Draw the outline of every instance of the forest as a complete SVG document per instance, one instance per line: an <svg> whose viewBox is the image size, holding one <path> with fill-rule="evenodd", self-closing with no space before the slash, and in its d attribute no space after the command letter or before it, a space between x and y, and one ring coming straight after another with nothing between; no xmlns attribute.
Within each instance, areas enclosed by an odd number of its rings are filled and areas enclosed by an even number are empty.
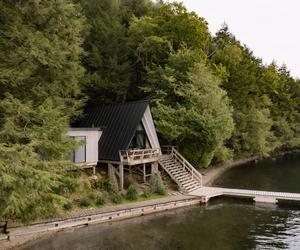
<svg viewBox="0 0 300 250"><path fill-rule="evenodd" d="M150 99L154 120L162 145L177 145L180 151L194 166L205 167L239 158L254 156L266 156L300 147L300 80L291 76L287 66L274 63L264 64L262 59L255 56L251 50L230 32L230 28L225 23L216 34L211 34L205 19L190 11L180 2L171 3L163 1L139 0L0 0L0 218L18 218L26 215L25 220L30 220L32 216L56 211L64 204L65 198L55 191L67 182L71 186L67 170L73 164L65 158L76 145L66 137L69 124L80 117L85 106L92 104L121 102Z"/></svg>

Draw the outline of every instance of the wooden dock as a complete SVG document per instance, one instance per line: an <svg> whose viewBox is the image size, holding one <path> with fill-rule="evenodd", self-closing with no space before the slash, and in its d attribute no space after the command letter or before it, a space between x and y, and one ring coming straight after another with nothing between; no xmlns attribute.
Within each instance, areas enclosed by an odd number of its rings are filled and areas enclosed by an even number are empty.
<svg viewBox="0 0 300 250"><path fill-rule="evenodd" d="M200 197L201 197L201 201L205 203L209 201L210 198L221 196L237 197L246 198L252 198L256 202L268 203L272 203L276 204L279 200L292 201L299 201L300 203L300 194L298 193L277 192L267 191L252 190L238 189L225 188L213 187L202 187L188 194Z"/></svg>

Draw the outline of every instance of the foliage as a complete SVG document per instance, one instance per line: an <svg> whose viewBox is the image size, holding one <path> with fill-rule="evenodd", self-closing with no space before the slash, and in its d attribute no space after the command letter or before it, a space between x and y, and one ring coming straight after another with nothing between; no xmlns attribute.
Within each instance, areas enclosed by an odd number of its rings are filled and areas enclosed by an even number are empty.
<svg viewBox="0 0 300 250"><path fill-rule="evenodd" d="M165 195L166 194L166 190L163 181L159 172L152 174L150 180L150 189L151 193L156 193L161 195Z"/></svg>
<svg viewBox="0 0 300 250"><path fill-rule="evenodd" d="M112 195L112 202L116 204L121 204L123 200L123 195L119 192L115 193Z"/></svg>
<svg viewBox="0 0 300 250"><path fill-rule="evenodd" d="M63 207L64 199L58 191L63 186L69 186L66 171L72 164L64 158L75 147L74 142L67 141L66 134L71 118L78 114L78 109L82 104L82 100L80 100L81 88L79 83L84 71L79 62L80 56L83 51L81 45L83 40L82 33L84 26L84 18L78 14L80 10L78 5L69 0L55 1L30 1L0 1L0 90L0 219L21 219L26 222L40 216L48 216L59 212Z"/></svg>
<svg viewBox="0 0 300 250"><path fill-rule="evenodd" d="M66 201L63 206L64 209L67 210L71 210L73 207L73 203L70 201Z"/></svg>
<svg viewBox="0 0 300 250"><path fill-rule="evenodd" d="M130 200L137 200L138 196L139 188L137 183L133 183L128 187L127 192L127 199Z"/></svg>
<svg viewBox="0 0 300 250"><path fill-rule="evenodd" d="M144 188L143 194L145 198L147 198L151 197L151 193L152 195L151 190L150 188L146 188L145 190Z"/></svg>
<svg viewBox="0 0 300 250"><path fill-rule="evenodd" d="M88 197L84 197L80 199L79 204L81 207L88 207L92 205L92 200Z"/></svg>
<svg viewBox="0 0 300 250"><path fill-rule="evenodd" d="M233 149L236 156L247 156L265 154L272 152L275 148L290 147L294 147L299 145L299 130L295 128L299 126L299 82L295 81L285 67L278 68L275 63L266 66L262 64L261 60L255 57L251 51L246 46L242 46L238 40L229 31L228 27L224 26L217 34L215 38L216 47L215 52L212 57L214 63L225 66L228 78L223 82L223 86L232 102L234 110L234 121L236 125L232 138L230 139L229 146Z"/></svg>
<svg viewBox="0 0 300 250"><path fill-rule="evenodd" d="M98 195L96 199L96 205L101 206L106 204L107 200L107 196L104 194L100 194L102 195Z"/></svg>
<svg viewBox="0 0 300 250"><path fill-rule="evenodd" d="M110 190L110 180L106 177L101 177L98 182L98 186L96 186L100 188L100 190L105 190L103 191L109 192Z"/></svg>
<svg viewBox="0 0 300 250"><path fill-rule="evenodd" d="M152 110L161 143L177 144L180 150L194 165L208 166L213 163L227 161L233 158L257 155L267 155L275 151L286 150L300 147L300 81L291 76L285 65L279 66L274 62L267 66L233 35L225 24L214 37L209 33L207 22L195 13L188 11L182 3L144 0L88 0L10 1L0 1L0 200L0 219L20 219L26 222L42 216L51 216L69 207L67 199L72 193L91 190L91 183L87 181L80 183L67 170L74 167L65 157L77 146L75 141L67 140L66 135L69 124L80 115L80 110L88 98L88 104L109 103L151 98ZM113 172L108 180L103 178L93 184L95 188L109 191L118 203L123 198L119 191L117 179ZM151 179L151 191L163 193L161 177L154 175Z"/></svg>
<svg viewBox="0 0 300 250"><path fill-rule="evenodd" d="M80 181L74 178L68 177L70 176L64 176L60 178L60 182L58 186L53 188L54 192L57 194L66 195L71 194L77 192L79 192L81 188L81 184Z"/></svg>
<svg viewBox="0 0 300 250"><path fill-rule="evenodd" d="M109 184L109 192L112 193L118 193L119 191L119 187L117 178L115 173L115 169L113 166L108 168Z"/></svg>

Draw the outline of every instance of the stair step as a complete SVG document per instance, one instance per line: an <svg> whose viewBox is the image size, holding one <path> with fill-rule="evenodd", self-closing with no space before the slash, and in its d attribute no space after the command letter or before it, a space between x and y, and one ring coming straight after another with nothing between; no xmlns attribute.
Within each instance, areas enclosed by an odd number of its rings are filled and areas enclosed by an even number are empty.
<svg viewBox="0 0 300 250"><path fill-rule="evenodd" d="M195 182L192 180L193 179L187 178L183 180L180 180L181 184L184 185Z"/></svg>
<svg viewBox="0 0 300 250"><path fill-rule="evenodd" d="M177 167L178 168L182 168L182 166L177 164L172 164L174 165L165 165L166 168L172 168Z"/></svg>
<svg viewBox="0 0 300 250"><path fill-rule="evenodd" d="M168 168L170 170L176 171L174 170L178 171L179 169L179 171L183 171L185 170L181 167L180 166L176 166Z"/></svg>
<svg viewBox="0 0 300 250"><path fill-rule="evenodd" d="M176 170L178 171L170 171L174 176L178 178L179 177L183 175L185 175L189 174L180 170Z"/></svg>
<svg viewBox="0 0 300 250"><path fill-rule="evenodd" d="M164 170L169 174L176 183L180 185L183 190L188 193L193 191L201 187L200 183L193 179L191 174L188 170L184 168L184 165L179 162L170 155L164 155L159 159L159 163ZM175 150L175 154L177 154L176 152Z"/></svg>
<svg viewBox="0 0 300 250"><path fill-rule="evenodd" d="M178 176L178 177L184 175L189 175L190 176L188 172L181 170L176 170L172 172Z"/></svg>
<svg viewBox="0 0 300 250"><path fill-rule="evenodd" d="M190 182L190 179L186 179L182 180L177 180L183 185L185 185Z"/></svg>
<svg viewBox="0 0 300 250"><path fill-rule="evenodd" d="M200 189L200 186L196 186L196 187L189 189L187 189L187 193L188 191L189 193L193 191L198 189L199 187Z"/></svg>
<svg viewBox="0 0 300 250"><path fill-rule="evenodd" d="M187 188L197 185L197 183L195 182L189 182L191 183L183 184L181 185L184 186L186 188Z"/></svg>
<svg viewBox="0 0 300 250"><path fill-rule="evenodd" d="M175 161L171 159L166 159L168 160L163 160L160 162L166 163L170 163L175 162Z"/></svg>
<svg viewBox="0 0 300 250"><path fill-rule="evenodd" d="M191 183L180 184L185 188L188 189L198 185L197 183L193 183L189 182Z"/></svg>
<svg viewBox="0 0 300 250"><path fill-rule="evenodd" d="M166 167L173 166L182 166L180 164L176 163L167 163L165 164L162 165Z"/></svg>
<svg viewBox="0 0 300 250"><path fill-rule="evenodd" d="M183 175L176 179L181 182L181 181L188 180L192 180L190 176L191 175L185 174L187 175Z"/></svg>
<svg viewBox="0 0 300 250"><path fill-rule="evenodd" d="M173 168L168 170L171 172L174 173L185 173L184 169L180 168Z"/></svg>

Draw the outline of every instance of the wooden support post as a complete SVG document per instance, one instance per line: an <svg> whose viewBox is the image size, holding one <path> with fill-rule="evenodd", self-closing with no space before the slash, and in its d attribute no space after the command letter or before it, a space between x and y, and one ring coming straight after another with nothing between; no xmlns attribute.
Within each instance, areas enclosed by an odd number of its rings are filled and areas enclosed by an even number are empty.
<svg viewBox="0 0 300 250"><path fill-rule="evenodd" d="M119 178L120 184L119 186L121 191L123 190L124 186L124 168L123 164L120 164L119 167Z"/></svg>
<svg viewBox="0 0 300 250"><path fill-rule="evenodd" d="M146 181L146 166L144 162L143 167L143 180L145 184Z"/></svg>
<svg viewBox="0 0 300 250"><path fill-rule="evenodd" d="M129 166L129 174L132 179L132 166Z"/></svg>
<svg viewBox="0 0 300 250"><path fill-rule="evenodd" d="M93 166L93 176L96 176L96 166Z"/></svg>
<svg viewBox="0 0 300 250"><path fill-rule="evenodd" d="M158 162L152 162L151 165L151 174L159 173L158 172Z"/></svg>

